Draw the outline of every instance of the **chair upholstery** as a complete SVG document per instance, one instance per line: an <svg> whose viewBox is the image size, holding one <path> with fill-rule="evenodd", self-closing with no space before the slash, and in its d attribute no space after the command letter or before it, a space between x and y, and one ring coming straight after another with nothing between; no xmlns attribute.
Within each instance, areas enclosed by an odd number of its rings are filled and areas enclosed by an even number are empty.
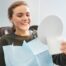
<svg viewBox="0 0 66 66"><path fill-rule="evenodd" d="M13 33L14 32L12 28L13 27L6 26L8 27L0 27L0 37L6 34Z"/></svg>
<svg viewBox="0 0 66 66"><path fill-rule="evenodd" d="M38 25L33 25L31 26L30 26L29 30L33 30L31 31L36 30L38 29Z"/></svg>
<svg viewBox="0 0 66 66"><path fill-rule="evenodd" d="M15 32L14 28L10 27L11 26L7 26L5 27L0 27L0 37L6 34L13 33ZM37 31L38 26L37 25L33 25L31 27L30 25L29 31L30 29L33 33L34 30L34 34L36 29Z"/></svg>

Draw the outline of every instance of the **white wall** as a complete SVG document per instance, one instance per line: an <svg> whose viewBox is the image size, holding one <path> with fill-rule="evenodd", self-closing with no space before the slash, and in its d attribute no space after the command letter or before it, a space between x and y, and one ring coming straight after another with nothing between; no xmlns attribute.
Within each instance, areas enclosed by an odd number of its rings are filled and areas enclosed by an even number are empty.
<svg viewBox="0 0 66 66"><path fill-rule="evenodd" d="M63 23L63 29L64 27L63 32L63 36L66 40L66 0L40 0L40 23L46 16L51 15L55 15L61 18L61 19Z"/></svg>

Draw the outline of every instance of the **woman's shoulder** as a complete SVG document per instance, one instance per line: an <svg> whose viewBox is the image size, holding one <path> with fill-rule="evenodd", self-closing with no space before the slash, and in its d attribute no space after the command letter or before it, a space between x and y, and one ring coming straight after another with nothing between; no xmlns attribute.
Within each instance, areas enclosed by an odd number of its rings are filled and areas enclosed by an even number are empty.
<svg viewBox="0 0 66 66"><path fill-rule="evenodd" d="M5 34L7 35L3 35L0 39L6 39L13 36L13 34Z"/></svg>
<svg viewBox="0 0 66 66"><path fill-rule="evenodd" d="M13 36L13 34L5 34L7 35L2 35L4 36L0 37L0 45L7 45L8 44L8 40L11 39L9 38Z"/></svg>

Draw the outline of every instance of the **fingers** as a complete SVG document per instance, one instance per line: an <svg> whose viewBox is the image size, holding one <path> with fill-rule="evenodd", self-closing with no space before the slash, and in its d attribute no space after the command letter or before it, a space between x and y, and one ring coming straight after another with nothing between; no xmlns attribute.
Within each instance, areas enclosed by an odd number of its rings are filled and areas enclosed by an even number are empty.
<svg viewBox="0 0 66 66"><path fill-rule="evenodd" d="M61 48L60 48L62 52L62 53L66 54L66 41L63 41L61 44Z"/></svg>

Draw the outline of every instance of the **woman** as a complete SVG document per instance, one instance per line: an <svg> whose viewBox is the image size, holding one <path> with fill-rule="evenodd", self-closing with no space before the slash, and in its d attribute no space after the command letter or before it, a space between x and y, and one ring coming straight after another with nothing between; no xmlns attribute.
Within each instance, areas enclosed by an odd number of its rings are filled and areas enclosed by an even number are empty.
<svg viewBox="0 0 66 66"><path fill-rule="evenodd" d="M14 45L22 45L23 42L25 40L26 42L28 42L36 38L36 34L30 33L29 28L31 22L31 18L30 18L30 11L27 4L24 1L18 1L14 3L8 8L8 16L12 24L12 23L15 30L15 33L12 33L12 34L8 34L0 38L0 66L7 66L5 65L5 61L4 61L4 53L3 53L3 49L2 46L4 46L4 45L11 45L13 43ZM53 56L53 61L56 63L56 61L58 61L61 60L60 57L62 57L62 55L59 56L58 55ZM60 61L60 63L59 62L57 64L60 64L61 62L64 62L65 61L64 58L62 58L62 61ZM59 58L59 60L57 59L57 60L55 59L57 57ZM55 62L54 60L56 60ZM61 65L63 65L62 63ZM65 57L66 58L66 56ZM64 56L63 56L64 57ZM65 63L66 64L66 63Z"/></svg>
<svg viewBox="0 0 66 66"><path fill-rule="evenodd" d="M0 66L5 66L4 57L2 46L14 43L14 45L22 45L24 39L26 42L27 42L33 39L34 39L34 35L30 33L29 28L31 21L30 15L30 11L27 4L23 1L18 1L14 3L9 7L8 12L8 16L10 20L13 25L14 28L15 26L15 33L14 34L10 34L3 36L0 40Z"/></svg>

